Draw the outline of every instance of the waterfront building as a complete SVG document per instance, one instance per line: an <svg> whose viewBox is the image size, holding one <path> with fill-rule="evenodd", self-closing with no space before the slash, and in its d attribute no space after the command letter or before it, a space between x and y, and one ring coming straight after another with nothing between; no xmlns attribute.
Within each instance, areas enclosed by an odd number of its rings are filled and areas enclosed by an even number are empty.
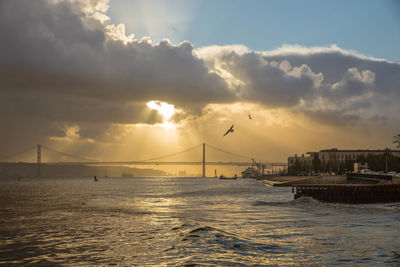
<svg viewBox="0 0 400 267"><path fill-rule="evenodd" d="M297 160L300 166L312 166L312 161L314 157L315 156L311 156L313 152L309 152L305 154L307 155L302 154L301 156L297 156L297 154L291 157L288 157L288 167L289 169L294 168Z"/></svg>
<svg viewBox="0 0 400 267"><path fill-rule="evenodd" d="M332 148L330 149L321 150L318 152L307 152L305 156L304 153L301 157L296 155L288 158L288 168L295 168L296 160L301 167L312 167L314 158L318 157L319 160L322 165L329 165L334 166L343 165L347 163L353 163L361 158L366 158L370 155L382 155L389 151L392 156L400 158L400 150L390 150L386 149L382 150L368 150L370 149L362 150L361 149L355 150L341 150L337 148Z"/></svg>

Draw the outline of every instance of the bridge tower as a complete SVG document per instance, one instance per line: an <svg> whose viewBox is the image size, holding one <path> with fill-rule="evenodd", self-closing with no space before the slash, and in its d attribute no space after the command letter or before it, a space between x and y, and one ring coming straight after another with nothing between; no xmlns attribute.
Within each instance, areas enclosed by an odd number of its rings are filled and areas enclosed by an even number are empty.
<svg viewBox="0 0 400 267"><path fill-rule="evenodd" d="M206 177L206 173L205 158L205 143L203 143L203 155L202 170L202 177Z"/></svg>
<svg viewBox="0 0 400 267"><path fill-rule="evenodd" d="M41 175L41 144L38 144L37 147L37 177L40 177Z"/></svg>

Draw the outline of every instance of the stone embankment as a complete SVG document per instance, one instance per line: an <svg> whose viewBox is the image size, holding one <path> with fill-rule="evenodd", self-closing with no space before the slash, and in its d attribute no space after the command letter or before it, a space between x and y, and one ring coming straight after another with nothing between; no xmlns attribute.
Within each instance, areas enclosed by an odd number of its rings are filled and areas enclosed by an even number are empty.
<svg viewBox="0 0 400 267"><path fill-rule="evenodd" d="M290 176L262 177L261 182L267 185L292 187L292 193L294 193L294 198L296 199L300 197L311 197L322 201L331 202L342 202L355 204L360 203L398 202L400 202L400 177L394 177L390 180L369 178L363 179L361 178L353 179L349 176L333 175L335 176L306 176L308 177Z"/></svg>
<svg viewBox="0 0 400 267"><path fill-rule="evenodd" d="M340 184L347 183L346 176L338 175L327 175L325 176L266 176L258 178L261 182L267 185L277 186L282 187L290 187L297 184Z"/></svg>

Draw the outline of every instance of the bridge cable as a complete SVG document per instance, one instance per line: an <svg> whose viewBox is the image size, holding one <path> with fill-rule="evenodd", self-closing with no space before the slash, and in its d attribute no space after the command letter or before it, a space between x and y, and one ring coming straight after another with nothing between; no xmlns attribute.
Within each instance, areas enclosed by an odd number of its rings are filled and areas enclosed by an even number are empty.
<svg viewBox="0 0 400 267"><path fill-rule="evenodd" d="M62 155L65 156L76 159L81 160L95 162L99 160L97 160L89 159L73 155L58 151L46 146L43 145L41 146L48 150Z"/></svg>
<svg viewBox="0 0 400 267"><path fill-rule="evenodd" d="M200 144L182 151L174 153L167 155L162 156L154 158L147 159L143 160L138 160L140 161L144 161L142 162L148 161L152 161L161 159L170 157L183 153L193 150L201 146L203 144Z"/></svg>
<svg viewBox="0 0 400 267"><path fill-rule="evenodd" d="M32 146L34 147L31 147L22 151L20 151L16 153L6 156L0 157L0 160L11 158L12 158L21 154L23 154L31 150L36 148L36 146Z"/></svg>
<svg viewBox="0 0 400 267"><path fill-rule="evenodd" d="M251 157L245 156L230 152L226 151L210 145L208 144L206 144L207 146L211 148L227 154L228 154L238 157L247 159L251 159L254 157Z"/></svg>

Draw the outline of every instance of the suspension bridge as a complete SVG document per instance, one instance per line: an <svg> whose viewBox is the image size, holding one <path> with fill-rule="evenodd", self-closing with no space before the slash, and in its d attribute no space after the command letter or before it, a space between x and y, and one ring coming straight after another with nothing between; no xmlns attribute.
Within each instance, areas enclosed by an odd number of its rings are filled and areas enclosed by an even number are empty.
<svg viewBox="0 0 400 267"><path fill-rule="evenodd" d="M287 168L287 163L281 163L261 161L256 161L251 157L246 156L227 151L205 143L203 143L193 147L174 153L152 158L132 161L101 161L87 158L59 151L44 145L39 144L13 154L1 157L0 158L0 163L11 163L17 161L10 161L10 159L14 159L24 154L33 150L36 150L36 161L26 162L27 163L36 163L37 172L37 176L41 175L42 164L51 165L63 164L64 165L68 164L73 165L93 165L91 166L100 165L106 166L119 165L202 165L202 176L206 178L206 166L255 166L274 170L276 167L281 168ZM200 148L202 146L202 161L161 161L168 158L169 158ZM237 158L246 159L246 161L206 161L206 148L221 152ZM73 159L73 161L52 161L42 162L42 151L44 150L53 153L55 153L67 158Z"/></svg>

